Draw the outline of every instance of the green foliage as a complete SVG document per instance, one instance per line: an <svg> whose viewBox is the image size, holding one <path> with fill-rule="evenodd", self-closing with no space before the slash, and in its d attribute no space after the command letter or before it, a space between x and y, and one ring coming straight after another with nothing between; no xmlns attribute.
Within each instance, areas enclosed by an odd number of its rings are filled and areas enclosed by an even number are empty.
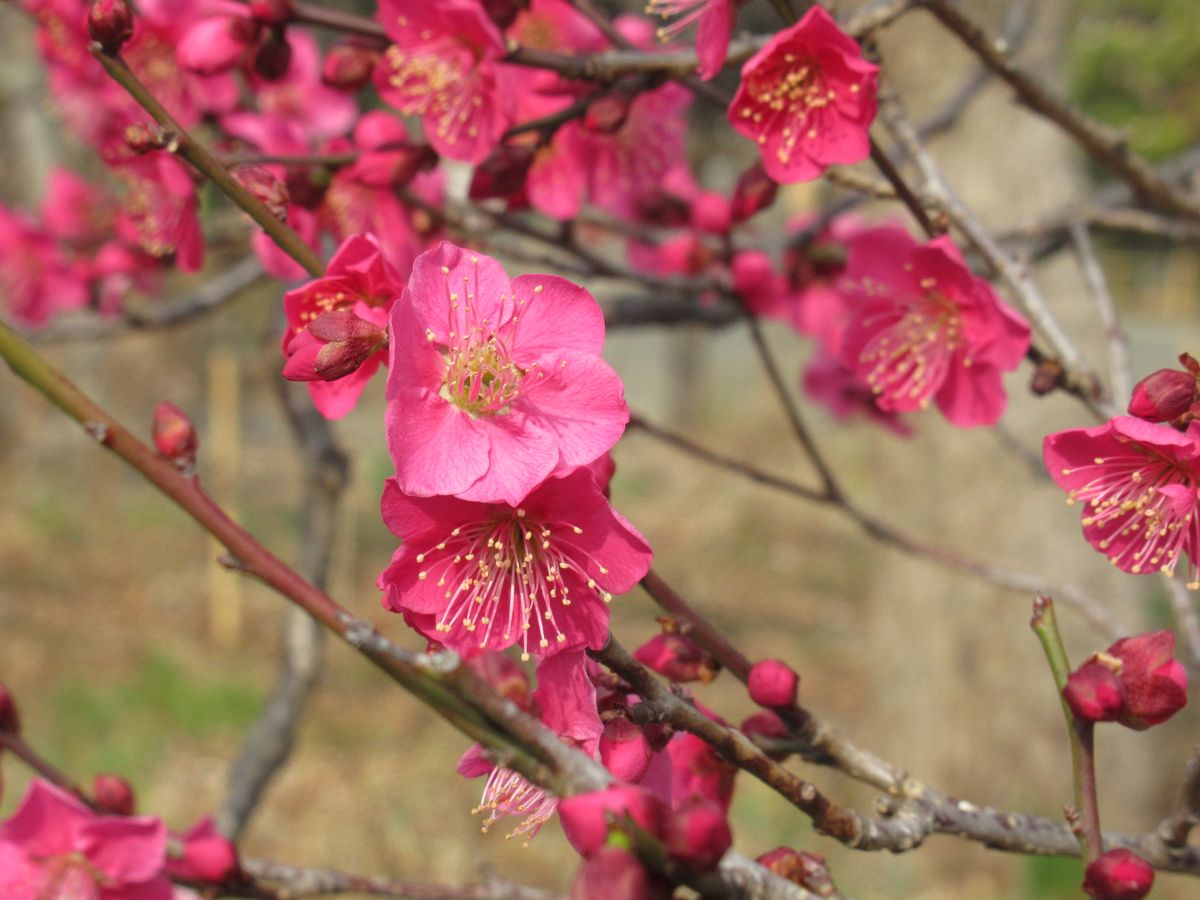
<svg viewBox="0 0 1200 900"><path fill-rule="evenodd" d="M1200 80L1195 77L1200 68L1200 4L1191 0L1077 0L1077 21L1069 41L1069 77L1073 98L1088 113L1109 124L1127 130L1132 148L1154 160L1165 159L1200 141Z"/></svg>

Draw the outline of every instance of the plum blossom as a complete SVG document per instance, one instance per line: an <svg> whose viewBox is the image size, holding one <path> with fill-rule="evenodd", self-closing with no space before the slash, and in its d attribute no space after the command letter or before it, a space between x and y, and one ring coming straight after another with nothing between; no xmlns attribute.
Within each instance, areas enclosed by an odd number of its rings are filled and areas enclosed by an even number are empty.
<svg viewBox="0 0 1200 900"><path fill-rule="evenodd" d="M676 17L671 23L658 29L658 38L665 42L674 38L692 23L698 21L696 44L698 63L697 72L702 79L709 80L716 76L724 65L738 5L745 0L650 0L645 10L649 13L660 16L664 21Z"/></svg>
<svg viewBox="0 0 1200 900"><path fill-rule="evenodd" d="M1200 511L1197 507L1197 493L1200 486L1200 423L1194 422L1182 433L1164 425L1155 425L1133 417L1122 416L1090 429L1073 429L1049 435L1044 441L1043 456L1048 473L1068 495L1068 503L1082 503L1083 536L1120 570L1138 575L1162 571L1172 574L1186 553L1190 588L1200 588Z"/></svg>
<svg viewBox="0 0 1200 900"><path fill-rule="evenodd" d="M652 553L641 535L610 506L589 471L583 467L563 477L548 479L517 506L498 503L478 503L445 496L422 498L404 494L396 478L387 480L382 503L383 520L403 542L378 580L385 608L403 613L410 627L456 651L499 650L518 644L526 656L548 656L579 647L599 648L607 638L609 599L632 588L649 569Z"/></svg>
<svg viewBox="0 0 1200 900"><path fill-rule="evenodd" d="M392 42L375 70L375 84L383 100L404 114L421 116L428 141L440 154L450 158L476 164L486 158L512 120L513 96L499 87L500 59L506 52L503 36L478 3L468 0L443 0L437 4L421 0L380 0L379 17Z"/></svg>
<svg viewBox="0 0 1200 900"><path fill-rule="evenodd" d="M741 83L727 114L734 130L757 142L767 174L782 183L816 179L829 165L859 162L869 155L868 129L875 115L877 66L864 59L856 42L840 30L828 12L815 5L800 21L776 35L743 66Z"/></svg>
<svg viewBox="0 0 1200 900"><path fill-rule="evenodd" d="M418 496L445 494L480 502L501 501L515 507L544 479L592 462L616 443L629 417L620 378L599 356L604 334L603 312L586 289L551 275L523 275L511 281L496 260L444 242L417 258L402 301L392 307L387 420L388 441L400 491Z"/></svg>
<svg viewBox="0 0 1200 900"><path fill-rule="evenodd" d="M76 897L100 900L170 900L173 888L164 873L167 831L158 818L98 815L64 790L36 778L12 817L0 824L0 893L9 900L38 900L45 897Z"/></svg>
<svg viewBox="0 0 1200 900"><path fill-rule="evenodd" d="M860 295L841 341L840 360L875 390L880 409L902 412L924 408L932 398L948 421L961 427L991 425L1000 419L1006 404L1001 374L1017 367L1030 343L1030 326L1021 316L1001 301L987 282L971 274L954 244L943 236L920 246L903 228L879 228L851 242L846 277L849 288Z"/></svg>

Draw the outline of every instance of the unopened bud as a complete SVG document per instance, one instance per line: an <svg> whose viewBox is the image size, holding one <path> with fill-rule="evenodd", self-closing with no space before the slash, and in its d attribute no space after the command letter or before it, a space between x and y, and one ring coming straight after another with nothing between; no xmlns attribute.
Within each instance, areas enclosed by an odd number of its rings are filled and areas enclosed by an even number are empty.
<svg viewBox="0 0 1200 900"><path fill-rule="evenodd" d="M254 53L252 67L255 74L266 81L278 81L286 75L290 67L292 58L292 49L286 38L283 28L273 27L266 41Z"/></svg>
<svg viewBox="0 0 1200 900"><path fill-rule="evenodd" d="M1061 386L1063 377L1065 373L1062 365L1056 360L1049 358L1043 358L1037 362L1030 384L1030 391L1037 396L1043 396L1051 393Z"/></svg>
<svg viewBox="0 0 1200 900"><path fill-rule="evenodd" d="M281 221L285 221L287 216L287 208L290 202L289 192L286 184L268 169L259 165L240 165L230 171L241 185L253 196L265 205L274 217Z"/></svg>
<svg viewBox="0 0 1200 900"><path fill-rule="evenodd" d="M174 463L177 468L186 471L194 469L198 440L191 420L180 408L169 402L163 401L158 404L154 413L152 428L152 435L155 446L160 455Z"/></svg>
<svg viewBox="0 0 1200 900"><path fill-rule="evenodd" d="M506 29L513 23L521 12L529 7L531 0L482 0L482 5L486 13L500 29Z"/></svg>
<svg viewBox="0 0 1200 900"><path fill-rule="evenodd" d="M799 676L785 663L776 659L769 659L758 662L751 669L746 683L752 700L762 706L771 707L791 706L795 703L799 681Z"/></svg>
<svg viewBox="0 0 1200 900"><path fill-rule="evenodd" d="M4 684L0 682L0 731L15 734L20 732L20 721L17 706L10 692Z"/></svg>
<svg viewBox="0 0 1200 900"><path fill-rule="evenodd" d="M1200 383L1191 372L1168 369L1161 369L1142 379L1134 388L1128 409L1130 415L1155 423L1175 421L1189 412L1200 391Z"/></svg>
<svg viewBox="0 0 1200 900"><path fill-rule="evenodd" d="M163 150L173 151L177 140L172 133L166 131L156 124L148 124L136 123L127 126L124 132L124 139L126 144L135 155L141 155L149 152Z"/></svg>
<svg viewBox="0 0 1200 900"><path fill-rule="evenodd" d="M601 762L618 780L630 782L639 782L645 774L651 762L652 752L650 745L639 726L623 717L617 717L606 722L598 746Z"/></svg>
<svg viewBox="0 0 1200 900"><path fill-rule="evenodd" d="M1129 850L1121 848L1108 851L1087 866L1083 886L1085 892L1098 900L1139 900L1148 894L1154 882L1154 871L1150 864Z"/></svg>
<svg viewBox="0 0 1200 900"><path fill-rule="evenodd" d="M291 19L294 13L292 0L249 0L248 6L253 17L263 22L274 25L282 23Z"/></svg>
<svg viewBox="0 0 1200 900"><path fill-rule="evenodd" d="M231 878L239 869L236 847L226 838L217 833L189 839L185 844L182 856L182 863L197 880L214 884L221 884Z"/></svg>
<svg viewBox="0 0 1200 900"><path fill-rule="evenodd" d="M476 167L469 191L469 197L474 200L498 198L510 198L523 190L528 172L537 153L533 146L525 144L506 144L498 147Z"/></svg>
<svg viewBox="0 0 1200 900"><path fill-rule="evenodd" d="M727 234L731 225L731 210L729 200L719 192L711 191L704 191L693 202L691 210L691 221L694 227L703 231L717 235Z"/></svg>
<svg viewBox="0 0 1200 900"><path fill-rule="evenodd" d="M106 54L115 54L132 37L134 29L134 20L132 12L126 0L95 0L88 11L87 24L90 38L99 44Z"/></svg>
<svg viewBox="0 0 1200 900"><path fill-rule="evenodd" d="M779 187L778 183L769 177L761 163L757 163L742 174L735 188L731 203L731 217L734 224L746 221L773 204L777 196Z"/></svg>
<svg viewBox="0 0 1200 900"><path fill-rule="evenodd" d="M93 777L92 794L98 810L103 813L124 816L132 815L135 808L135 794L129 783L119 776L111 774L100 774Z"/></svg>
<svg viewBox="0 0 1200 900"><path fill-rule="evenodd" d="M1076 718L1086 722L1114 721L1119 715L1125 700L1125 687L1118 675L1121 668L1120 661L1108 655L1097 654L1068 675L1066 684L1062 691L1063 698Z"/></svg>
<svg viewBox="0 0 1200 900"><path fill-rule="evenodd" d="M692 798L671 816L667 823L665 844L668 855L696 871L707 871L715 868L732 843L732 834L723 808L713 801L701 798Z"/></svg>
<svg viewBox="0 0 1200 900"><path fill-rule="evenodd" d="M635 650L634 655L638 661L676 683L700 682L706 684L712 681L720 670L720 664L694 641L680 633L664 633L656 636Z"/></svg>
<svg viewBox="0 0 1200 900"><path fill-rule="evenodd" d="M351 38L334 45L325 57L322 68L322 80L324 84L335 89L350 92L357 91L369 82L380 55L379 49L359 40Z"/></svg>
<svg viewBox="0 0 1200 900"><path fill-rule="evenodd" d="M383 329L345 309L322 314L292 339L287 348L288 358L283 370L284 377L296 381L333 381L351 374L369 357L387 343L387 332Z"/></svg>

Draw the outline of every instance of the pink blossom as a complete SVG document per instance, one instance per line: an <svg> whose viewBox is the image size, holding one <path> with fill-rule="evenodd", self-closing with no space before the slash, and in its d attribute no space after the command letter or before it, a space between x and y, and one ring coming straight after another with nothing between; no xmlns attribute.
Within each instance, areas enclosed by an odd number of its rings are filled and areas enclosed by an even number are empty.
<svg viewBox="0 0 1200 900"><path fill-rule="evenodd" d="M1017 367L1031 342L1028 322L1000 300L988 282L971 274L950 238L937 238L921 246L901 228L880 228L867 233L851 244L845 279L860 296L841 342L840 356L845 365L873 387L880 409L902 412L924 408L932 398L949 422L964 427L995 424L1007 405L1001 374Z"/></svg>
<svg viewBox="0 0 1200 900"><path fill-rule="evenodd" d="M392 41L376 69L375 84L383 100L404 114L421 116L427 139L439 153L449 158L478 164L488 155L512 120L513 96L499 86L497 76L503 70L498 60L506 53L503 36L474 0L443 0L435 5L424 0L380 0L378 16Z"/></svg>
<svg viewBox="0 0 1200 900"><path fill-rule="evenodd" d="M697 871L706 871L715 868L732 844L732 834L725 809L715 801L694 797L681 804L668 819L666 826L666 852L672 858Z"/></svg>
<svg viewBox="0 0 1200 900"><path fill-rule="evenodd" d="M516 507L499 503L480 503L442 496L423 498L404 494L395 478L387 480L383 498L383 520L403 542L379 580L385 607L404 614L408 624L454 650L522 648L524 655L548 656L577 647L600 647L606 639L611 595L629 590L648 570L652 552L640 535L611 507L585 468L562 477L548 479Z"/></svg>
<svg viewBox="0 0 1200 900"><path fill-rule="evenodd" d="M661 16L664 21L677 16L674 21L658 30L658 38L665 42L674 38L692 23L698 21L696 44L698 63L697 72L702 79L709 80L716 76L724 66L737 7L742 0L650 0L646 8L647 13Z"/></svg>
<svg viewBox="0 0 1200 900"><path fill-rule="evenodd" d="M322 83L320 52L314 37L307 31L288 29L288 44L292 50L289 66L281 77L273 80L251 79L251 86L260 114L282 122L294 124L307 140L318 140L345 134L355 123L358 111L355 99Z"/></svg>
<svg viewBox="0 0 1200 900"><path fill-rule="evenodd" d="M668 744L666 750L671 762L670 800L673 807L678 808L690 799L697 798L713 801L727 812L732 799L736 770L718 757L708 743L689 733L677 733Z"/></svg>
<svg viewBox="0 0 1200 900"><path fill-rule="evenodd" d="M829 165L859 162L869 155L868 129L876 113L876 88L877 66L863 59L857 43L839 29L829 13L815 5L799 22L777 34L743 66L741 83L727 114L734 129L758 143L765 170L774 179L783 183L816 179Z"/></svg>
<svg viewBox="0 0 1200 900"><path fill-rule="evenodd" d="M533 707L543 724L573 746L577 746L590 756L595 754L602 730L596 703L596 689L587 673L582 649L560 653L546 658L537 666L538 685L531 698ZM501 818L507 816L522 817L523 821L509 836L523 835L528 843L558 808L559 799L513 770L497 767L487 756L481 745L475 745L459 760L458 773L467 777L488 776L480 805L473 812L487 812L482 828L485 832Z"/></svg>
<svg viewBox="0 0 1200 900"><path fill-rule="evenodd" d="M120 167L117 172L127 186L123 199L124 209L118 220L118 232L126 242L138 245L148 254L159 258L172 255L177 266L184 271L197 271L203 263L204 247L203 235L197 213L197 195L191 174L183 164L167 152L155 152L132 160Z"/></svg>
<svg viewBox="0 0 1200 900"><path fill-rule="evenodd" d="M291 359L297 359L302 347L310 350L314 369L311 379L301 377L294 363L289 377L309 381L309 391L317 408L328 418L340 418L354 408L363 389L385 358L380 340L375 340L372 351L349 373L334 380L312 380L320 377L315 370L316 356L331 338L315 335L313 341L302 340L308 333L308 328L325 314L339 312L351 313L365 324L378 330L386 326L389 310L402 291L401 277L384 257L377 242L369 236L358 235L345 240L331 259L325 275L285 294L284 304L287 326L283 339L283 353Z"/></svg>
<svg viewBox="0 0 1200 900"><path fill-rule="evenodd" d="M909 437L912 433L912 427L900 418L899 414L893 411L882 409L879 404L879 395L872 390L869 384L851 370L838 358L819 349L803 371L802 385L807 396L827 409L835 419L841 420L860 415L902 437Z"/></svg>
<svg viewBox="0 0 1200 900"><path fill-rule="evenodd" d="M622 716L617 716L605 722L603 734L598 745L599 757L603 765L620 781L637 782L644 776L651 762L653 751L641 727Z"/></svg>
<svg viewBox="0 0 1200 900"><path fill-rule="evenodd" d="M565 835L572 845L582 856L589 857L604 848L611 822L626 816L644 830L654 835L663 835L668 812L661 799L647 789L638 786L617 784L603 790L573 796L560 801L559 809Z"/></svg>
<svg viewBox="0 0 1200 900"><path fill-rule="evenodd" d="M171 900L171 884L163 874L167 832L160 821L151 817L98 816L68 793L40 779L35 779L12 817L0 824L0 893L10 900L37 900L44 897L85 897L100 900Z"/></svg>
<svg viewBox="0 0 1200 900"><path fill-rule="evenodd" d="M510 281L499 262L445 242L417 258L402 301L392 307L387 422L388 441L401 491L419 496L449 494L475 501L502 501L514 506L547 477L590 463L614 445L629 418L619 377L599 356L604 334L603 314L587 290L553 275L524 275Z"/></svg>
<svg viewBox="0 0 1200 900"><path fill-rule="evenodd" d="M27 219L0 206L0 299L6 311L15 320L30 326L41 326L59 312L83 307L88 301L87 287L80 271L70 263L52 236Z"/></svg>
<svg viewBox="0 0 1200 900"><path fill-rule="evenodd" d="M1068 503L1082 503L1083 536L1118 568L1136 575L1163 571L1173 573L1185 553L1188 558L1189 588L1200 588L1200 511L1197 507L1197 490L1200 485L1200 423L1193 422L1184 433L1132 417L1117 417L1102 425L1087 429L1073 429L1048 435L1044 442L1044 460L1048 473L1068 494Z"/></svg>
<svg viewBox="0 0 1200 900"><path fill-rule="evenodd" d="M208 75L230 70L244 59L250 46L258 40L260 32L259 24L247 16L232 15L204 18L191 25L178 44L176 54L179 64L186 70Z"/></svg>

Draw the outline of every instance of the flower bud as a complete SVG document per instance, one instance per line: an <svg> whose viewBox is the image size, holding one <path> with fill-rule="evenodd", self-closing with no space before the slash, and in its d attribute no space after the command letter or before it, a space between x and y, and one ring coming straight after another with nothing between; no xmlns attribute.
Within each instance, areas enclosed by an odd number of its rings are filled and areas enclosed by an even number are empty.
<svg viewBox="0 0 1200 900"><path fill-rule="evenodd" d="M1086 867L1083 886L1084 892L1098 900L1139 900L1148 894L1155 878L1153 868L1145 860L1128 850L1121 848L1108 851Z"/></svg>
<svg viewBox="0 0 1200 900"><path fill-rule="evenodd" d="M253 72L259 77L268 82L278 81L286 75L290 67L292 58L292 50L282 27L273 27L266 41L255 52L252 61Z"/></svg>
<svg viewBox="0 0 1200 900"><path fill-rule="evenodd" d="M715 867L732 844L732 835L723 808L716 803L700 798L693 798L682 805L667 821L665 842L668 855L697 871L708 871Z"/></svg>
<svg viewBox="0 0 1200 900"><path fill-rule="evenodd" d="M106 54L116 54L125 43L132 37L134 29L134 21L132 12L126 0L95 0L88 11L87 25L90 38L99 44Z"/></svg>
<svg viewBox="0 0 1200 900"><path fill-rule="evenodd" d="M218 834L214 833L187 840L184 846L181 863L197 880L213 884L222 884L238 871L239 866L236 848L230 840Z"/></svg>
<svg viewBox="0 0 1200 900"><path fill-rule="evenodd" d="M321 79L324 84L338 90L350 92L357 91L370 81L374 68L380 57L379 49L351 37L337 43L330 49L323 62Z"/></svg>
<svg viewBox="0 0 1200 900"><path fill-rule="evenodd" d="M125 816L133 815L135 808L135 794L129 783L119 776L111 774L98 774L93 778L92 791L94 802L100 812L114 815Z"/></svg>
<svg viewBox="0 0 1200 900"><path fill-rule="evenodd" d="M706 684L711 682L720 671L720 664L691 639L677 632L657 635L635 650L634 655L638 661L676 683L700 682Z"/></svg>
<svg viewBox="0 0 1200 900"><path fill-rule="evenodd" d="M799 676L785 663L775 658L757 662L750 670L747 685L751 699L759 705L769 707L790 706L795 703L799 681Z"/></svg>
<svg viewBox="0 0 1200 900"><path fill-rule="evenodd" d="M571 889L570 900L666 900L672 893L649 875L637 857L628 849L616 847L605 847L586 860L579 870Z"/></svg>
<svg viewBox="0 0 1200 900"><path fill-rule="evenodd" d="M716 235L722 235L727 234L731 226L731 213L729 200L719 192L711 191L704 191L692 202L691 213L691 223L697 229Z"/></svg>
<svg viewBox="0 0 1200 900"><path fill-rule="evenodd" d="M274 217L281 221L286 221L290 199L287 185L264 166L256 165L240 165L230 170L234 177L249 193L265 205Z"/></svg>
<svg viewBox="0 0 1200 900"><path fill-rule="evenodd" d="M761 163L756 163L744 172L739 179L734 191L731 203L731 215L733 223L737 224L747 220L773 204L777 196L779 185L767 175Z"/></svg>
<svg viewBox="0 0 1200 900"><path fill-rule="evenodd" d="M1116 720L1125 700L1125 688L1118 676L1121 666L1120 661L1106 654L1097 654L1069 675L1062 695L1075 717L1081 720L1095 722Z"/></svg>
<svg viewBox="0 0 1200 900"><path fill-rule="evenodd" d="M1172 656L1176 639L1170 631L1162 630L1119 640L1108 648L1107 653L1121 662L1119 676L1125 688L1125 700L1117 721L1133 730L1142 730L1167 720L1186 705L1188 680L1185 668Z"/></svg>
<svg viewBox="0 0 1200 900"><path fill-rule="evenodd" d="M198 444L198 440L193 426L189 418L180 408L169 402L165 401L159 403L155 409L152 425L152 435L155 446L160 455L173 462L177 468L186 471L194 469Z"/></svg>
<svg viewBox="0 0 1200 900"><path fill-rule="evenodd" d="M604 730L598 745L601 763L618 779L629 782L639 782L651 763L652 750L648 741L639 726L623 717L617 717L605 723Z"/></svg>
<svg viewBox="0 0 1200 900"><path fill-rule="evenodd" d="M356 315L351 310L338 310L322 314L292 339L287 348L288 359L283 370L284 377L294 381L333 381L351 374L369 357L387 343L387 332L382 328Z"/></svg>
<svg viewBox="0 0 1200 900"><path fill-rule="evenodd" d="M0 682L0 731L16 734L20 732L20 720L18 710L14 699L5 685Z"/></svg>
<svg viewBox="0 0 1200 900"><path fill-rule="evenodd" d="M535 147L527 144L505 144L499 146L476 167L469 190L469 197L474 200L501 198L507 199L523 191L527 175L536 155Z"/></svg>
<svg viewBox="0 0 1200 900"><path fill-rule="evenodd" d="M249 0L248 6L253 17L263 22L274 25L288 21L294 14L292 0Z"/></svg>
<svg viewBox="0 0 1200 900"><path fill-rule="evenodd" d="M1128 408L1129 414L1152 422L1172 422L1187 413L1197 398L1198 386L1197 378L1191 372L1168 369L1161 369L1140 380L1134 388Z"/></svg>
<svg viewBox="0 0 1200 900"><path fill-rule="evenodd" d="M646 789L629 785L615 785L606 789L564 798L559 802L558 810L566 838L582 856L588 857L600 850L606 843L610 825L626 817L639 827L657 836L662 836L667 811L662 801Z"/></svg>

